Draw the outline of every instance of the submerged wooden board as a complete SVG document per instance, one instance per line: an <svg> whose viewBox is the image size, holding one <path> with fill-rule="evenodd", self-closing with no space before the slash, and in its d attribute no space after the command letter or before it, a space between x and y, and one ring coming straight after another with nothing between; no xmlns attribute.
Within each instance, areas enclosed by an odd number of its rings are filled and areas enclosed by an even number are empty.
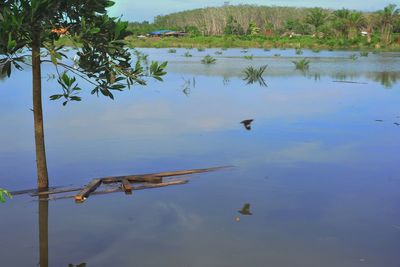
<svg viewBox="0 0 400 267"><path fill-rule="evenodd" d="M132 194L132 187L130 182L128 181L130 180L124 179L123 179L121 183L122 185L123 191L124 189L125 194Z"/></svg>
<svg viewBox="0 0 400 267"><path fill-rule="evenodd" d="M94 179L86 186L76 195L75 196L75 201L78 202L82 202L88 197L90 193L96 190L101 184L101 179Z"/></svg>
<svg viewBox="0 0 400 267"><path fill-rule="evenodd" d="M120 182L124 179L128 179L131 182L149 182L158 183L162 182L162 178L165 177L179 176L184 175L200 173L216 171L225 168L229 168L226 166L224 167L217 167L200 169L184 170L180 171L164 172L146 174L134 175L123 176L111 177L99 178L101 179L103 183L111 183Z"/></svg>

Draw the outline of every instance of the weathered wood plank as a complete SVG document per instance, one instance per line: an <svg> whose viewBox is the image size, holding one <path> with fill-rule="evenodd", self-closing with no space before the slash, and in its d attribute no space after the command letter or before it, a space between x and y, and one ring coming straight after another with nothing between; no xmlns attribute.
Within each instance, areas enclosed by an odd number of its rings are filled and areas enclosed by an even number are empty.
<svg viewBox="0 0 400 267"><path fill-rule="evenodd" d="M218 167L199 169L185 170L169 172L163 172L146 174L132 175L125 176L109 177L101 178L103 183L112 183L121 182L123 178L124 179L128 179L131 182L147 182L158 183L162 182L162 177L168 177L185 175L192 174L208 172L216 171L224 168L228 168L228 166L223 166L225 167Z"/></svg>
<svg viewBox="0 0 400 267"><path fill-rule="evenodd" d="M66 193L70 192L79 191L83 189L84 188L78 187L80 188L76 187L77 188L70 188L58 189L45 191L39 192L35 192L29 195L34 196L48 195L53 194Z"/></svg>
<svg viewBox="0 0 400 267"><path fill-rule="evenodd" d="M14 195L30 194L36 194L38 193L38 189L37 188L35 189L31 189L15 191L10 192L11 195L16 196ZM56 189L61 187L62 186L58 186L56 187L49 187L48 190L51 190Z"/></svg>
<svg viewBox="0 0 400 267"><path fill-rule="evenodd" d="M124 190L125 194L132 194L132 186L128 179L122 179L122 182L121 182L123 190Z"/></svg>
<svg viewBox="0 0 400 267"><path fill-rule="evenodd" d="M180 185L185 184L189 182L188 180L175 180L173 181L166 182L155 184L150 183L137 186L132 186L132 190L140 190L156 188L164 187L169 186ZM98 195L108 194L110 193L121 192L124 190L120 187L114 187L116 188L112 188L99 191L94 191L96 192L91 193L91 196ZM68 196L54 197L47 199L49 200L56 200L67 199L75 197L75 195L66 195Z"/></svg>
<svg viewBox="0 0 400 267"><path fill-rule="evenodd" d="M101 185L101 179L94 179L86 186L76 195L75 196L75 201L78 202L82 202L94 191Z"/></svg>

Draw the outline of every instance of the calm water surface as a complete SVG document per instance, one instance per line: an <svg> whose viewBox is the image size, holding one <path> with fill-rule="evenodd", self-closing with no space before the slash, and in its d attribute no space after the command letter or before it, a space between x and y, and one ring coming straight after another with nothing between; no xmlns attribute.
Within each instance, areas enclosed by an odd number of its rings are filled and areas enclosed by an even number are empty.
<svg viewBox="0 0 400 267"><path fill-rule="evenodd" d="M352 60L348 57L355 52L313 52L305 50L303 56L296 55L294 50L249 50L246 54L239 49L231 49L215 56L216 48L204 51L178 49L176 54L169 54L166 49L143 49L153 60L169 60L168 73L164 82L151 82L147 86L116 94L116 101L90 96L87 89L83 96L83 102L62 107L60 102L44 101L48 163L52 186L82 185L97 177L230 165L236 167L217 172L193 175L189 184L159 189L137 191L130 197L121 193L91 197L83 204L77 206L71 199L42 202L28 196L17 196L0 207L0 266L64 266L86 263L86 267L133 266L209 267L253 266L300 267L399 266L400 226L400 178L399 174L400 126L393 124L400 121L400 53L379 53ZM0 82L0 186L12 191L35 187L35 166L31 104L30 73L28 69ZM268 86L248 85L242 79L243 67L260 65L269 64L264 78ZM291 61L307 56L312 62L308 73L296 71ZM218 58L215 65L207 66L200 64L200 59L208 53ZM45 97L59 92L54 81L45 82ZM247 131L240 123L243 119L254 119L251 130ZM246 203L250 204L249 216L238 212ZM255 55L253 60L244 59L243 55ZM181 56L188 51L194 55L190 58ZM52 66L44 66L44 73L48 72Z"/></svg>

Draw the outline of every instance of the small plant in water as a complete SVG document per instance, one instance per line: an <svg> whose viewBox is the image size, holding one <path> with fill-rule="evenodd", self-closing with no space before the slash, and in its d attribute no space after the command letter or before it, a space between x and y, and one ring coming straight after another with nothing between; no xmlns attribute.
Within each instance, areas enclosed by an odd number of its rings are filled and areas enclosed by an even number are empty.
<svg viewBox="0 0 400 267"><path fill-rule="evenodd" d="M221 51L216 51L215 54L218 55L222 55L224 53Z"/></svg>
<svg viewBox="0 0 400 267"><path fill-rule="evenodd" d="M299 55L303 54L303 52L300 48L296 48L295 53L297 54L295 55Z"/></svg>
<svg viewBox="0 0 400 267"><path fill-rule="evenodd" d="M351 54L349 57L349 59L354 60L354 61L358 59L357 55L355 54Z"/></svg>
<svg viewBox="0 0 400 267"><path fill-rule="evenodd" d="M192 57L192 53L191 55L190 52L185 52L183 56L186 57Z"/></svg>
<svg viewBox="0 0 400 267"><path fill-rule="evenodd" d="M176 53L176 49L172 49L172 48L168 50L168 53Z"/></svg>
<svg viewBox="0 0 400 267"><path fill-rule="evenodd" d="M227 47L223 47L223 48L220 49L224 51L228 50L228 48Z"/></svg>
<svg viewBox="0 0 400 267"><path fill-rule="evenodd" d="M268 48L264 48L264 52L265 50L267 52L271 50Z"/></svg>
<svg viewBox="0 0 400 267"><path fill-rule="evenodd" d="M296 61L292 61L295 65L296 69L304 71L309 69L310 63L311 62L307 59L306 58Z"/></svg>
<svg viewBox="0 0 400 267"><path fill-rule="evenodd" d="M368 51L362 51L361 53L360 51L360 56L363 57L368 57L369 53Z"/></svg>
<svg viewBox="0 0 400 267"><path fill-rule="evenodd" d="M205 48L199 47L201 48L197 48L198 52L202 52L205 51Z"/></svg>
<svg viewBox="0 0 400 267"><path fill-rule="evenodd" d="M216 63L216 59L209 55L206 55L201 61L201 63L206 64L214 64Z"/></svg>
<svg viewBox="0 0 400 267"><path fill-rule="evenodd" d="M0 202L3 203L5 202L5 196L6 196L11 199L12 197L12 196L7 190L0 188Z"/></svg>
<svg viewBox="0 0 400 267"><path fill-rule="evenodd" d="M245 75L244 80L247 81L247 84L252 84L258 81L261 86L266 86L266 84L262 76L263 76L264 73L267 67L267 65L265 65L258 68L252 67L253 66L248 67L243 71L244 75Z"/></svg>
<svg viewBox="0 0 400 267"><path fill-rule="evenodd" d="M280 57L282 55L280 54L274 54L275 57Z"/></svg>
<svg viewBox="0 0 400 267"><path fill-rule="evenodd" d="M248 60L252 60L253 59L253 55L248 55L243 57Z"/></svg>
<svg viewBox="0 0 400 267"><path fill-rule="evenodd" d="M317 53L321 52L320 51L320 49L319 48L316 48L312 49L312 52Z"/></svg>

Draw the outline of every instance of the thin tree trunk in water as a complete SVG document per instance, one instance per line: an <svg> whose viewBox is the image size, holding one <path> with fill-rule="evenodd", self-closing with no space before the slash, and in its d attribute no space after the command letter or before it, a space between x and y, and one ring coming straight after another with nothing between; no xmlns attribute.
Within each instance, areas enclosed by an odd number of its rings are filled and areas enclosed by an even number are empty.
<svg viewBox="0 0 400 267"><path fill-rule="evenodd" d="M34 124L35 140L36 152L37 174L37 181L39 190L47 189L49 185L45 150L44 134L43 119L42 106L41 83L41 72L40 49L40 33L36 33L33 38L32 45L32 66L33 88L33 102Z"/></svg>

